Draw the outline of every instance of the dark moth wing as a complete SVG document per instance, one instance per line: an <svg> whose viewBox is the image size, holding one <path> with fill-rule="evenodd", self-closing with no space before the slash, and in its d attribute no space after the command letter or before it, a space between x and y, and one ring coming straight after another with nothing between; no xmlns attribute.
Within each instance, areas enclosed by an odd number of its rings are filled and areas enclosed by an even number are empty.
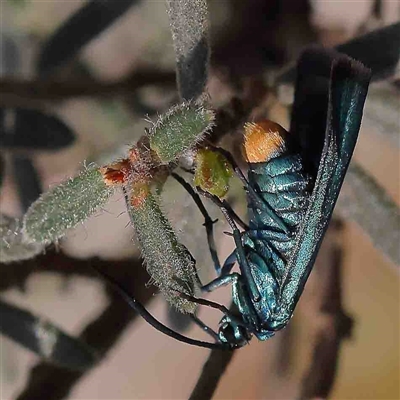
<svg viewBox="0 0 400 400"><path fill-rule="evenodd" d="M305 115L295 117L294 131L293 135L301 134L300 143L312 143L302 148L303 156L310 161L311 168L319 160L309 207L297 233L295 246L287 266L287 272L282 284L280 298L282 307L290 316L302 292L307 279L310 273L329 222L356 143L361 122L364 103L370 78L370 70L366 68L360 63L342 55L322 60L327 63L322 68L322 73L326 72L327 65L330 59L331 71L328 91L325 95L322 86L318 88L316 98L322 99L326 96L327 102L315 106L321 112L323 106L328 111L323 112L324 121L321 120L321 115L316 115L316 119L307 120ZM301 97L304 102L294 106L294 111L304 110L308 102L305 97L297 96L297 100ZM309 60L303 60L311 54L307 52L300 63L309 64ZM302 83L298 81L295 89L301 91ZM301 122L310 128L303 132ZM315 112L308 110L308 118ZM303 83L308 81L302 76ZM310 55L315 59L315 52ZM325 131L325 136L320 135Z"/></svg>

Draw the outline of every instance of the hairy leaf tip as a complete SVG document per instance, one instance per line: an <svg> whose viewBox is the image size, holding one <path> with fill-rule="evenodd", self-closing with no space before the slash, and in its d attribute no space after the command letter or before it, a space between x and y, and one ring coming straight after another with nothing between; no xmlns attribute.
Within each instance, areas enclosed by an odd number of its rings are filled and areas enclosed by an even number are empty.
<svg viewBox="0 0 400 400"><path fill-rule="evenodd" d="M169 16L173 39L178 59L186 57L207 34L208 28L208 15L207 2L204 0L191 0L191 2L179 0L167 0L167 12Z"/></svg>
<svg viewBox="0 0 400 400"><path fill-rule="evenodd" d="M174 161L188 150L192 148L211 130L214 125L215 115L212 110L197 102L186 102L172 108L164 114L160 116L150 129L149 132L150 148L157 154L162 163L168 163Z"/></svg>
<svg viewBox="0 0 400 400"><path fill-rule="evenodd" d="M25 243L23 240L23 236L21 230L21 224L19 220L0 214L0 263L10 263L16 261L20 261L32 258L38 254L43 250L43 246L35 243Z"/></svg>
<svg viewBox="0 0 400 400"><path fill-rule="evenodd" d="M179 297L179 292L194 296L197 288L195 266L191 256L187 249L179 241L169 222L162 212L159 205L156 197L149 190L140 202L135 201L133 192L131 199L130 215L140 243L143 257L146 263L147 270L152 278L153 283L158 287L167 301L179 311L183 313L194 313L196 309L196 304L183 298ZM143 190L139 193L143 194Z"/></svg>
<svg viewBox="0 0 400 400"><path fill-rule="evenodd" d="M194 99L201 95L207 82L210 52L208 36L208 30L209 22L207 4L207 0L167 0L167 11L169 18L175 51L177 64L177 80L179 93L182 99Z"/></svg>
<svg viewBox="0 0 400 400"><path fill-rule="evenodd" d="M45 193L36 201L30 207L24 217L23 222L23 233L26 241L31 242L47 244L55 241L65 235L67 230L74 227L80 222L84 221L100 207L104 206L114 191L113 187L107 186L100 171L96 166L92 165L81 172L77 177L69 179Z"/></svg>

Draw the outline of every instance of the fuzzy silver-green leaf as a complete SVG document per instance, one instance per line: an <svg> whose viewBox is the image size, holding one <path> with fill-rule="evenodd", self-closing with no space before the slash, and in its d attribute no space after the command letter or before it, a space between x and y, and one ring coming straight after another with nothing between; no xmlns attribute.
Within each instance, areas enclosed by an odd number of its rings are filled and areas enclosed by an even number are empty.
<svg viewBox="0 0 400 400"><path fill-rule="evenodd" d="M47 244L55 241L65 235L67 230L74 227L79 223L84 221L101 207L105 205L113 192L113 188L106 185L100 172L94 165L82 171L77 177L68 180L54 187L44 194L36 201L32 205L28 210L23 220L23 233L27 241L31 242Z"/></svg>
<svg viewBox="0 0 400 400"><path fill-rule="evenodd" d="M183 298L179 297L177 292L181 292L195 297L195 292L198 287L196 279L195 265L187 249L179 241L169 222L162 212L156 198L150 192L140 207L130 207L130 216L138 237L141 247L143 257L148 271L154 284L158 287L167 301L179 311L183 313L194 313L196 309L196 304Z"/></svg>
<svg viewBox="0 0 400 400"><path fill-rule="evenodd" d="M193 102L187 102L174 107L162 115L158 119L149 130L150 147L158 156L163 163L173 162L188 150L194 147L214 125L215 116L213 111L200 104Z"/></svg>
<svg viewBox="0 0 400 400"><path fill-rule="evenodd" d="M23 240L23 236L21 230L21 224L19 220L0 214L0 263L9 263L33 258L43 250L43 246L35 243L25 243Z"/></svg>
<svg viewBox="0 0 400 400"><path fill-rule="evenodd" d="M177 78L179 93L182 99L186 100L195 99L201 95L207 82L209 59L210 55L208 35L208 12L206 0L167 0L166 4L168 13L176 56L177 68Z"/></svg>

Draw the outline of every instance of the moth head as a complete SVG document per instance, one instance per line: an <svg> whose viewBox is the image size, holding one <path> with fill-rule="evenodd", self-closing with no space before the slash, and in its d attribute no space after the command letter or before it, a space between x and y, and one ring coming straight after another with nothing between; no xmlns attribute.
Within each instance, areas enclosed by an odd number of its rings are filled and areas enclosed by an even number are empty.
<svg viewBox="0 0 400 400"><path fill-rule="evenodd" d="M220 323L218 334L219 338L223 343L227 343L235 348L242 347L248 343L251 338L250 334L244 326L239 324L232 320L227 316L225 316Z"/></svg>

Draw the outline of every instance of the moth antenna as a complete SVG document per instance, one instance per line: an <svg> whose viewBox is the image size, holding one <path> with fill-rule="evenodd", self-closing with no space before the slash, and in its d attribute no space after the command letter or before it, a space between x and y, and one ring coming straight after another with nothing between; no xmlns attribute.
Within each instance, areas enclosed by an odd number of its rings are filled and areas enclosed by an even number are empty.
<svg viewBox="0 0 400 400"><path fill-rule="evenodd" d="M183 335L171 329L159 321L150 313L147 310L143 305L123 288L120 284L107 274L92 265L92 268L116 290L126 302L132 308L147 322L157 330L179 341L192 345L204 348L226 350L232 350L230 345L222 343L217 343L205 342L193 339Z"/></svg>
<svg viewBox="0 0 400 400"><path fill-rule="evenodd" d="M126 214L126 211L122 211L115 217L118 218L120 217L124 214Z"/></svg>

